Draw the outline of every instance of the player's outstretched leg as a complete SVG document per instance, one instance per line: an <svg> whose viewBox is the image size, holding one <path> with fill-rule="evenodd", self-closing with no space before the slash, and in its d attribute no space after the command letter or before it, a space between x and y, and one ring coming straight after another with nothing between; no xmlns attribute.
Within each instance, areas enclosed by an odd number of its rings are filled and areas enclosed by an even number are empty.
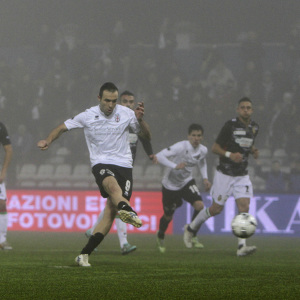
<svg viewBox="0 0 300 300"><path fill-rule="evenodd" d="M141 227L142 226L142 222L137 215L137 214L126 202L122 201L118 204L118 210L120 219L124 222L132 225L137 228Z"/></svg>

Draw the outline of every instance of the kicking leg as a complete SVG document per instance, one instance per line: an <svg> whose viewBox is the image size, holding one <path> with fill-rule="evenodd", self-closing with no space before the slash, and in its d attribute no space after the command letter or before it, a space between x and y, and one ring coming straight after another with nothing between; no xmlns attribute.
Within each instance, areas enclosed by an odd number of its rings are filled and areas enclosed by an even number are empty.
<svg viewBox="0 0 300 300"><path fill-rule="evenodd" d="M110 195L109 197L114 205L118 208L120 218L123 222L128 223L138 228L142 226L142 223L135 212L130 205L129 201L122 196L122 191L119 185L116 180L113 176L108 176L103 180L102 184L106 192Z"/></svg>

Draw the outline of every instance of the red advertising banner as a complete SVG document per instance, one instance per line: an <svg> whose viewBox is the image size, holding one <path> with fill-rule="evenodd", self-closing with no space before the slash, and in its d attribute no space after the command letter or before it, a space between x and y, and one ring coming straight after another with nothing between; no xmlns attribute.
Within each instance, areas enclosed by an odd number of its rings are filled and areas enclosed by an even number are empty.
<svg viewBox="0 0 300 300"><path fill-rule="evenodd" d="M8 200L7 204L8 216L8 229L18 231L58 231L65 232L84 231L92 227L99 214L105 208L106 199L101 197L98 191L65 191L43 190L8 190L7 193ZM161 192L133 192L130 202L133 207L138 214L144 225L138 229L128 224L128 232L153 234L157 232L159 225L159 221L163 213L161 197ZM170 223L167 233L173 233L173 224ZM116 232L116 227L114 223L111 232Z"/></svg>

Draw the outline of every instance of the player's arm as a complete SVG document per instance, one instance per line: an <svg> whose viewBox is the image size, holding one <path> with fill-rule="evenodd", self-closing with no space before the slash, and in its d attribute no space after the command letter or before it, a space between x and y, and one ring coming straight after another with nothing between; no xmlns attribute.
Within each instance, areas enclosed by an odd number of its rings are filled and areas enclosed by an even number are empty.
<svg viewBox="0 0 300 300"><path fill-rule="evenodd" d="M12 151L12 146L11 144L3 145L5 153L3 164L1 171L0 178L0 183L2 183L3 182L5 178L7 173L8 167L11 161L13 150Z"/></svg>
<svg viewBox="0 0 300 300"><path fill-rule="evenodd" d="M170 160L169 157L177 156L180 151L180 145L179 143L167 148L166 148L162 150L158 153L156 155L158 162L163 165L172 169L177 169L175 170L183 169L186 165L185 161L178 164L177 164Z"/></svg>
<svg viewBox="0 0 300 300"><path fill-rule="evenodd" d="M151 134L149 125L145 122L143 118L144 114L144 106L143 102L139 102L137 107L136 107L134 111L137 119L139 123L141 129L138 135L141 137L150 141L151 139Z"/></svg>
<svg viewBox="0 0 300 300"><path fill-rule="evenodd" d="M66 123L63 123L52 130L46 139L42 140L40 140L37 144L38 147L42 150L47 150L52 142L57 139L60 135L66 131L68 131L68 129L65 124Z"/></svg>
<svg viewBox="0 0 300 300"><path fill-rule="evenodd" d="M150 159L151 160L152 160L154 164L157 164L157 159L156 155L153 154L153 150L152 145L150 141L151 140L145 139L139 135L138 134L139 139L141 142L143 146L144 150Z"/></svg>
<svg viewBox="0 0 300 300"><path fill-rule="evenodd" d="M256 160L259 156L259 150L253 145L251 148L251 153Z"/></svg>
<svg viewBox="0 0 300 300"><path fill-rule="evenodd" d="M147 122L142 119L143 120L139 120L138 119L141 130L138 135L138 136L144 138L142 139L146 140L150 141L151 140L151 136L150 127Z"/></svg>
<svg viewBox="0 0 300 300"><path fill-rule="evenodd" d="M200 173L203 179L203 183L204 185L205 191L208 191L210 189L211 185L210 181L208 179L207 167L207 163L205 158L203 158L199 163L199 167Z"/></svg>
<svg viewBox="0 0 300 300"><path fill-rule="evenodd" d="M241 153L237 152L235 153L224 150L219 144L215 142L212 147L212 152L220 156L225 157L226 157L237 163L242 162L243 158L243 155Z"/></svg>

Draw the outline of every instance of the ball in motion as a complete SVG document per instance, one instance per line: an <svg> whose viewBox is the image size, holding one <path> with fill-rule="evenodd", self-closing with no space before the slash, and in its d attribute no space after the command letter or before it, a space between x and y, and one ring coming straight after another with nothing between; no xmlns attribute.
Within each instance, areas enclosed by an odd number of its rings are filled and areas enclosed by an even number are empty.
<svg viewBox="0 0 300 300"><path fill-rule="evenodd" d="M255 217L248 213L240 213L233 218L231 225L233 234L238 237L241 238L248 238L254 234L256 229L257 223Z"/></svg>

